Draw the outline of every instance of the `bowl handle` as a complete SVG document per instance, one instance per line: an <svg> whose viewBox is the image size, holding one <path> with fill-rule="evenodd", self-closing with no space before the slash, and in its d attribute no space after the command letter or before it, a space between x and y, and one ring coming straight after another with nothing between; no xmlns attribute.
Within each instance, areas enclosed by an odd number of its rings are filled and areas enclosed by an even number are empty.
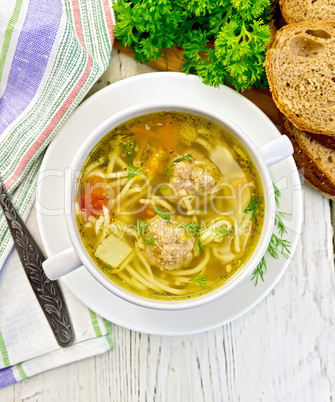
<svg viewBox="0 0 335 402"><path fill-rule="evenodd" d="M65 250L64 250L59 253L52 256L43 262L42 264L44 271L48 278L52 280L56 280L65 275L69 273L83 265L73 247L71 247Z"/></svg>
<svg viewBox="0 0 335 402"><path fill-rule="evenodd" d="M271 166L292 155L293 153L293 147L291 142L286 135L280 135L282 136L266 144L259 148L259 151L264 159L267 166Z"/></svg>

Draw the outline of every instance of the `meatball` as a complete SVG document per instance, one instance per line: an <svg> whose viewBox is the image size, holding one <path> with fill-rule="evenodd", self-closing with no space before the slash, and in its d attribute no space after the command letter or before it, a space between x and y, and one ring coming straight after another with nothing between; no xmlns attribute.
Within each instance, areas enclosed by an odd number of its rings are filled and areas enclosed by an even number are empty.
<svg viewBox="0 0 335 402"><path fill-rule="evenodd" d="M196 161L183 161L176 163L171 181L171 183L174 187L176 195L180 198L190 195L198 194L212 189L215 184L215 180L212 174L207 171L202 162Z"/></svg>
<svg viewBox="0 0 335 402"><path fill-rule="evenodd" d="M167 221L159 217L157 217L150 225L149 232L155 241L155 245L147 246L145 250L147 256L150 262L162 270L165 269L169 270L178 269L183 267L190 263L194 256L195 238L192 236L186 233L184 227L177 222L173 221Z"/></svg>

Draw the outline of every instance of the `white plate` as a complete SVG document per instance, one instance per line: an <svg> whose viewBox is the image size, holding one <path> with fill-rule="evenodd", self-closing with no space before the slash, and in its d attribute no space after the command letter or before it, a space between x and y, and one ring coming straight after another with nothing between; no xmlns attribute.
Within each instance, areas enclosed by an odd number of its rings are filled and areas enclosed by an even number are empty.
<svg viewBox="0 0 335 402"><path fill-rule="evenodd" d="M78 147L94 128L109 116L123 109L143 102L169 100L183 100L203 105L225 115L240 126L254 142L259 147L280 135L275 126L257 107L244 97L226 86L216 89L204 85L198 77L177 73L160 72L141 75L120 81L103 89L84 102L69 118L48 149L41 168L37 196L37 206L38 222L44 246L48 255L53 255L71 245L67 232L63 211L64 191L64 180L73 157ZM175 312L155 311L133 305L111 294L101 285L82 267L62 278L62 282L84 303L95 312L114 323L129 329L157 335L180 335L196 333L212 329L230 322L245 313L261 301L272 290L287 268L290 261L282 257L275 261L269 257L269 268L263 281L256 286L249 280L245 280L242 284L220 299L204 306ZM271 176L282 192L280 210L292 214L286 222L289 230L285 238L291 242L292 255L298 242L302 221L302 196L299 177L294 161L291 157L270 168Z"/></svg>

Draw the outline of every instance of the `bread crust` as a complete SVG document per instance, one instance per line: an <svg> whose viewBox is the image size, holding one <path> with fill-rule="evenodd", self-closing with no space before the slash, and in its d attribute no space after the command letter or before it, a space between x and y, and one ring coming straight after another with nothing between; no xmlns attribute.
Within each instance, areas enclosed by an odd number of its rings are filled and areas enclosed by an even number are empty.
<svg viewBox="0 0 335 402"><path fill-rule="evenodd" d="M314 140L304 132L295 127L286 117L282 115L282 121L281 123L282 133L287 135L290 139L294 148L294 152L293 156L297 165L301 175L307 183L323 195L335 201L335 178L326 169L322 168L320 161L313 151L311 146ZM319 152L323 152L327 148L327 155L332 155L335 162L335 150L325 147L319 143L318 144ZM312 147L315 148L315 143ZM333 165L330 161L329 163Z"/></svg>
<svg viewBox="0 0 335 402"><path fill-rule="evenodd" d="M293 124L301 130L324 135L335 136L335 21L328 21L315 24L308 22L304 22L286 25L278 31L274 40L266 55L265 66L270 89L275 103L280 111L286 115Z"/></svg>
<svg viewBox="0 0 335 402"><path fill-rule="evenodd" d="M316 134L305 131L304 134L320 144L326 148L328 148L334 150L335 150L335 137L324 135Z"/></svg>
<svg viewBox="0 0 335 402"><path fill-rule="evenodd" d="M279 0L280 9L283 17L288 24L306 21L313 22L332 20L335 20L335 8L331 1L332 0Z"/></svg>

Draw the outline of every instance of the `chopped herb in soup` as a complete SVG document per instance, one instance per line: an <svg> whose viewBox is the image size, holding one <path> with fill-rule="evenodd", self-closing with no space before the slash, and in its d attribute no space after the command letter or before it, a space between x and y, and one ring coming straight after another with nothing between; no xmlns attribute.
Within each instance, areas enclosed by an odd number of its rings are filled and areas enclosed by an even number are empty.
<svg viewBox="0 0 335 402"><path fill-rule="evenodd" d="M114 282L132 292L151 298L166 300L171 299L182 299L201 295L224 284L242 268L256 247L262 229L264 216L264 196L257 170L246 151L230 133L210 121L191 114L175 112L159 112L140 116L128 121L109 132L92 150L83 166L77 187L75 206L77 222L83 243L97 266Z"/></svg>

